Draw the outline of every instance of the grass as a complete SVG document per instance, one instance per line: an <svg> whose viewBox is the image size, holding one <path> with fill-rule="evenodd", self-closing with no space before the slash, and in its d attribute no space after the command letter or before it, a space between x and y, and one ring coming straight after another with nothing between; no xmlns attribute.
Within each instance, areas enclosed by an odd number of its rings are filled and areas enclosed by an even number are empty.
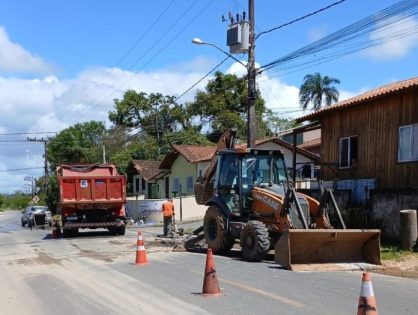
<svg viewBox="0 0 418 315"><path fill-rule="evenodd" d="M418 253L406 250L403 250L398 247L400 246L392 245L385 245L387 246L382 246L381 253L381 258L382 260L386 260L401 261L408 257L413 256L417 258L418 260Z"/></svg>

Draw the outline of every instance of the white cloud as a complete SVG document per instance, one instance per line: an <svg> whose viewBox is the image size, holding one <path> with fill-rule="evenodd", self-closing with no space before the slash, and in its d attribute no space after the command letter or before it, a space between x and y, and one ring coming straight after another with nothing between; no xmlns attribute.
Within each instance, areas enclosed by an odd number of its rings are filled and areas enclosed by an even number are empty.
<svg viewBox="0 0 418 315"><path fill-rule="evenodd" d="M323 25L322 25L312 28L308 31L308 35L311 41L313 42L318 40L321 39L327 35L327 26Z"/></svg>
<svg viewBox="0 0 418 315"><path fill-rule="evenodd" d="M415 32L418 27L418 21L411 17L402 19L401 21L392 24L388 27L383 27L370 34L370 40L379 40L383 38L392 39L399 38L388 42L378 46L370 48L364 52L365 54L372 57L382 59L389 59L400 58L408 54L408 53L413 47L418 46L418 34Z"/></svg>
<svg viewBox="0 0 418 315"><path fill-rule="evenodd" d="M300 108L298 98L299 88L295 86L289 85L276 78L270 78L267 73L258 74L256 82L262 97L265 101L266 107L286 118L294 118L302 115L303 113ZM248 71L240 63L236 62L225 72L235 74L240 77L245 75ZM256 64L256 69L260 65ZM246 65L246 61L242 62Z"/></svg>
<svg viewBox="0 0 418 315"><path fill-rule="evenodd" d="M48 64L41 58L32 54L24 49L23 47L18 44L14 43L10 40L6 31L3 27L0 26L0 71L9 73L13 72L28 73L52 73L52 67Z"/></svg>
<svg viewBox="0 0 418 315"><path fill-rule="evenodd" d="M0 117L0 133L59 131L78 122L93 120L107 121L108 111L113 110L113 98L122 98L125 90L133 89L147 93L158 92L168 95L178 95L185 91L200 79L207 72L190 72L160 71L134 73L116 68L91 68L79 74L76 78L69 80L63 80L54 76L48 76L30 80L28 79L0 77L0 102L2 110ZM43 165L43 147L41 143L25 142L12 145L5 143L0 143L0 169L13 169ZM16 189L15 185L23 184L23 178L18 171L14 173L1 173L0 180L0 192L12 192ZM197 88L202 88L207 84L208 77L178 101L184 102L192 99ZM38 169L31 171L24 171L25 176L42 176L43 169ZM2 138L0 140L26 140L26 135ZM8 183L13 186L6 187ZM37 135L40 137L49 135Z"/></svg>

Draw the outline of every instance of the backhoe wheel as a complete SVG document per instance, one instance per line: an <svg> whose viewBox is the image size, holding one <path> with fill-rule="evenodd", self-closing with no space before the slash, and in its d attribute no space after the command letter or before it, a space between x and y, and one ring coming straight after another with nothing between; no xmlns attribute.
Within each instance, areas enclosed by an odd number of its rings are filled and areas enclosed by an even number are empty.
<svg viewBox="0 0 418 315"><path fill-rule="evenodd" d="M270 245L269 235L267 227L263 223L259 221L249 221L244 228L241 233L241 238L242 258L247 261L257 262L262 260L266 255L269 249Z"/></svg>
<svg viewBox="0 0 418 315"><path fill-rule="evenodd" d="M205 239L208 246L210 248L217 253L224 253L230 250L233 246L235 242L234 238L227 237L227 221L225 216L221 212L219 208L215 206L210 206L206 212L204 217L203 228Z"/></svg>

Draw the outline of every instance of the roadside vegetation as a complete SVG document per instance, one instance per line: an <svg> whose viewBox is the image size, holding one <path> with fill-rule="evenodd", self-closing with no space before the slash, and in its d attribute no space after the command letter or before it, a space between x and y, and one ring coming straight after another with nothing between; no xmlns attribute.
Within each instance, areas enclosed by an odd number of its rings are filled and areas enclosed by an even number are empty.
<svg viewBox="0 0 418 315"><path fill-rule="evenodd" d="M383 245L381 251L381 259L383 260L400 261L411 258L416 258L418 261L418 250L417 245L415 245L413 251L404 250L400 249L399 245Z"/></svg>
<svg viewBox="0 0 418 315"><path fill-rule="evenodd" d="M31 199L31 196L26 195L20 192L8 195L0 195L0 211L10 209L16 210L20 210L26 207L29 203Z"/></svg>

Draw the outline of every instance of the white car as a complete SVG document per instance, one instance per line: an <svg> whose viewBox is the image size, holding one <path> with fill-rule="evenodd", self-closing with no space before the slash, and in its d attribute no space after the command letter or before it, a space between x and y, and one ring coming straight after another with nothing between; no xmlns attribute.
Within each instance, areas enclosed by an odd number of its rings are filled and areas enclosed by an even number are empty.
<svg viewBox="0 0 418 315"><path fill-rule="evenodd" d="M51 211L49 211L47 206L29 206L24 210L22 211L21 224L23 228L26 224L30 227L35 225L34 219L34 215L37 214L45 214L45 223L49 224L50 227L52 224L52 216Z"/></svg>

